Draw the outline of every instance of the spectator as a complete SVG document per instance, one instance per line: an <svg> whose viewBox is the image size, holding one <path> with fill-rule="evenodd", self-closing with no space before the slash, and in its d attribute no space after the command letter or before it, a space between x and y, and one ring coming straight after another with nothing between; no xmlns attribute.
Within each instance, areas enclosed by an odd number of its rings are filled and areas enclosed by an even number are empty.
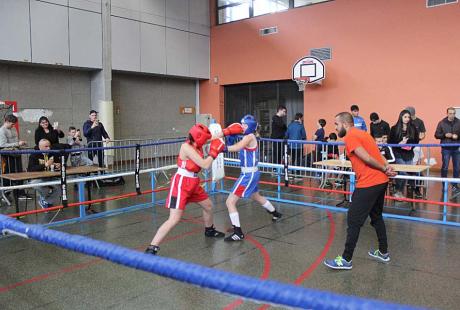
<svg viewBox="0 0 460 310"><path fill-rule="evenodd" d="M447 116L438 123L435 134L435 138L441 140L439 141L443 144L459 143L460 131L460 121L455 115L456 112L454 107L449 107L447 110ZM452 158L453 172L453 178L459 178L460 174L460 152L458 146L444 146L441 148L442 158L442 162L441 177L446 178L448 174L448 170L450 158ZM452 186L452 196L456 196L460 194L460 190L457 184L455 182ZM444 188L444 182L443 185Z"/></svg>
<svg viewBox="0 0 460 310"><path fill-rule="evenodd" d="M35 153L30 155L29 159L28 168L28 172L41 171L51 171L60 169L60 162L55 163L53 154L49 153ZM60 193L59 186L55 185L50 186L42 187L35 187L35 189L39 194L39 205L43 208L48 208L53 206L53 204L60 202ZM51 143L46 139L41 139L38 144L38 149L43 151L47 151L51 149ZM44 182L44 179L34 179L30 181L30 184L34 184ZM49 181L49 177L45 180Z"/></svg>
<svg viewBox="0 0 460 310"><path fill-rule="evenodd" d="M294 120L289 125L286 134L287 140L306 140L306 132L303 123L303 113L296 113ZM297 142L290 142L289 145L291 157L293 160L293 165L298 166L302 166L303 152L303 146L305 145ZM301 172L297 171L297 176Z"/></svg>
<svg viewBox="0 0 460 310"><path fill-rule="evenodd" d="M426 129L423 120L422 120L416 116L415 112L416 112L414 107L410 106L408 107L406 107L405 110L409 111L410 115L411 115L412 123L415 127L416 128L418 133L419 133L419 141L421 141L425 138L426 134Z"/></svg>
<svg viewBox="0 0 460 310"><path fill-rule="evenodd" d="M57 128L58 123L56 121L54 124L56 128L50 125L49 119L45 116L41 116L39 120L39 125L35 132L35 145L38 146L40 140L44 139L48 140L51 144L51 149L60 149L59 142L59 138L64 138L64 132Z"/></svg>
<svg viewBox="0 0 460 310"><path fill-rule="evenodd" d="M313 136L313 140L316 141L321 142L325 142L325 132L324 128L326 125L326 120L322 119L319 119L317 125L318 128ZM321 154L323 151L323 144L318 144L316 147L316 157L315 161L319 161L323 159L322 158Z"/></svg>
<svg viewBox="0 0 460 310"><path fill-rule="evenodd" d="M67 137L67 142L71 147L73 149L78 149L83 147L82 142L82 140L80 130L70 125ZM70 155L70 159L72 167L83 166L89 166L93 165L93 161L91 160L87 157L82 154L82 152L72 152Z"/></svg>
<svg viewBox="0 0 460 310"><path fill-rule="evenodd" d="M87 139L88 148L96 148L103 147L103 141L107 142L111 140L103 125L97 118L98 112L94 110L90 110L89 119L84 122L83 127L83 131L84 135ZM93 160L97 154L99 168L100 167L104 167L104 150L98 150L96 151L89 151L88 154L90 160Z"/></svg>
<svg viewBox="0 0 460 310"><path fill-rule="evenodd" d="M277 108L277 113L273 116L272 121L272 128L271 139L285 139L287 127L285 123L284 118L287 114L287 110L285 106L281 105ZM283 143L279 142L275 142L273 149L273 155L274 163L282 164L283 152Z"/></svg>
<svg viewBox="0 0 460 310"><path fill-rule="evenodd" d="M380 152L385 159L386 159L388 163L394 163L395 161L395 157L392 148L389 146L383 144L385 144L383 141L383 136L380 136L380 134L377 134L374 138L377 145L378 145Z"/></svg>
<svg viewBox="0 0 460 310"><path fill-rule="evenodd" d="M16 128L13 128L17 122L17 117L11 114L5 116L4 120L4 124L0 128L0 148L6 150L14 150L26 145L26 142L22 140L19 140L18 135ZM2 172L3 174L10 173L21 172L23 171L21 155L7 154L9 155L2 155L1 157L2 163L1 161ZM26 195L24 190L18 190L18 199L32 199L27 195ZM3 179L3 186L10 186L14 184L9 180ZM15 182L14 186L22 184L22 182Z"/></svg>
<svg viewBox="0 0 460 310"><path fill-rule="evenodd" d="M426 129L423 120L420 119L416 117L415 112L415 108L411 106L405 108L410 112L413 124L419 133L419 139L420 141L424 139L426 135ZM413 150L414 154L413 163L414 165L419 163L419 162L424 156L422 149L422 148L417 146L416 148L415 146Z"/></svg>
<svg viewBox="0 0 460 310"><path fill-rule="evenodd" d="M417 144L419 141L419 134L416 128L412 123L411 115L408 110L401 111L397 122L390 130L389 143L392 144ZM400 147L396 147L393 149L395 157L395 164L401 164L412 165L414 156L413 147L411 146L404 146ZM395 183L396 190L395 197L400 198L404 197L402 193L407 180L397 179ZM409 182L413 190L416 197L423 197L416 186L413 180ZM400 173L404 175L408 173Z"/></svg>
<svg viewBox="0 0 460 310"><path fill-rule="evenodd" d="M388 135L390 132L390 128L389 124L385 121L380 119L378 113L374 112L370 114L370 121L371 119L370 128L370 133L373 138L376 138L377 134L380 138L384 135Z"/></svg>
<svg viewBox="0 0 460 310"><path fill-rule="evenodd" d="M367 131L367 127L366 124L364 120L360 115L359 117L359 107L356 105L352 105L350 108L354 123L354 127L364 131Z"/></svg>
<svg viewBox="0 0 460 310"><path fill-rule="evenodd" d="M338 145L329 145L328 143L327 148L327 158L330 159L338 159L339 157L339 152ZM330 133L328 137L325 139L329 144L329 142L333 143L337 142L337 134L333 133Z"/></svg>

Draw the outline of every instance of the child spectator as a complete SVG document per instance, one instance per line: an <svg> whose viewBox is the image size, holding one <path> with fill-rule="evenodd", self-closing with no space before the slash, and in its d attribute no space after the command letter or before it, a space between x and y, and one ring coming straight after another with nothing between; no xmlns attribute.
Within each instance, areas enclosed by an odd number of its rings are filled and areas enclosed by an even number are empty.
<svg viewBox="0 0 460 310"><path fill-rule="evenodd" d="M394 163L395 161L395 157L393 153L392 148L388 146L381 144L385 144L384 139L382 134L377 133L374 138L379 148L380 152L384 158L389 162L387 163ZM386 134L385 137L387 137Z"/></svg>
<svg viewBox="0 0 460 310"><path fill-rule="evenodd" d="M328 145L327 148L327 158L330 159L338 159L339 157L339 152L338 145ZM327 142L336 142L337 140L337 135L334 133L330 133L328 137L327 139L326 137Z"/></svg>
<svg viewBox="0 0 460 310"><path fill-rule="evenodd" d="M69 130L67 136L67 142L71 147L73 149L78 149L83 148L82 144L82 140L80 130L70 125ZM91 160L87 157L82 154L82 152L72 152L70 156L70 159L72 167L83 166L89 166L93 165L93 161Z"/></svg>

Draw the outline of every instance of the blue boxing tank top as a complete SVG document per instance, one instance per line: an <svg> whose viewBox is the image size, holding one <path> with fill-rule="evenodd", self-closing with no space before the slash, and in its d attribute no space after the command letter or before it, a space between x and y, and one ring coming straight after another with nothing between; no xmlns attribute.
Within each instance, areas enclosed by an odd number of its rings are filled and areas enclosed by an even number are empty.
<svg viewBox="0 0 460 310"><path fill-rule="evenodd" d="M259 160L259 153L258 146L257 146L253 148L245 148L239 151L239 158L241 162L240 165L242 167L257 167Z"/></svg>

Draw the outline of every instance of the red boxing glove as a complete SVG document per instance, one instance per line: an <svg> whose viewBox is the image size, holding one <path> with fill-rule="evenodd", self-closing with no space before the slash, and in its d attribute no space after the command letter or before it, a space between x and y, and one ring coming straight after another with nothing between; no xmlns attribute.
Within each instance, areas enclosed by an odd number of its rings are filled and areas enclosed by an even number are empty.
<svg viewBox="0 0 460 310"><path fill-rule="evenodd" d="M234 123L230 125L227 128L223 129L223 132L224 136L234 135L243 134L243 128L241 124L239 123Z"/></svg>
<svg viewBox="0 0 460 310"><path fill-rule="evenodd" d="M223 152L225 148L225 144L219 139L214 139L216 140L212 140L210 144L209 155L210 156L214 159L219 155L219 153Z"/></svg>

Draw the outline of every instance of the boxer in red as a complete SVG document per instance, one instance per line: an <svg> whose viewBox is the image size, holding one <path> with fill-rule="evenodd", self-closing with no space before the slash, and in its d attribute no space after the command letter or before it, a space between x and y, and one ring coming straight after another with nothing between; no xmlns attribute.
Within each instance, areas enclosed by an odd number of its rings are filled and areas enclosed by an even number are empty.
<svg viewBox="0 0 460 310"><path fill-rule="evenodd" d="M159 250L159 245L172 228L174 228L179 222L187 204L193 202L198 203L203 209L203 215L205 227L205 237L211 237L220 238L225 236L225 234L216 230L213 224L213 216L212 209L213 205L207 194L200 185L200 181L198 174L202 168L208 169L218 154L224 150L225 144L219 139L212 140L210 145L209 156L203 159L203 154L202 147L212 136L208 128L201 124L196 124L190 129L188 139L181 146L177 160L178 169L171 181L171 187L166 202L166 208L170 208L170 214L168 219L159 228L151 243L144 253L156 255Z"/></svg>

